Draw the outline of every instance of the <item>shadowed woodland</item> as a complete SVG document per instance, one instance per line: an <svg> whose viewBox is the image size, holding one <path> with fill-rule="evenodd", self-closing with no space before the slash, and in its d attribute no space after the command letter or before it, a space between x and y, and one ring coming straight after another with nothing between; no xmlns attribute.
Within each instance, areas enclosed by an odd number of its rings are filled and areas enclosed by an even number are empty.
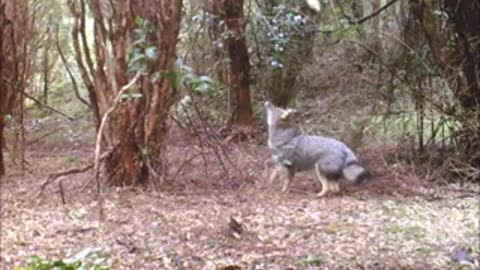
<svg viewBox="0 0 480 270"><path fill-rule="evenodd" d="M32 270L47 269L480 269L479 203L480 185L480 0L224 0L216 1L194 0L0 0L0 264L2 269ZM269 182L271 150L267 144L268 133L265 100L282 108L296 108L295 124L302 133L336 138L352 148L373 178L361 187L340 179L340 193L317 198L320 187L312 171L297 174L288 192L281 192L282 178Z"/></svg>

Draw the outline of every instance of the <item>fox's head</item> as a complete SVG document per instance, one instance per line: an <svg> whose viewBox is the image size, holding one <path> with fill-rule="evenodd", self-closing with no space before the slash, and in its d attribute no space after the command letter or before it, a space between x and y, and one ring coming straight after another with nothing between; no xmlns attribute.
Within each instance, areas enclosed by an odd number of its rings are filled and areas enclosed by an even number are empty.
<svg viewBox="0 0 480 270"><path fill-rule="evenodd" d="M276 127L283 128L287 128L295 126L294 123L294 119L293 119L296 112L296 110L292 109L283 109L279 107L274 106L271 102L267 101L264 104L264 105L266 112L267 124L269 128Z"/></svg>
<svg viewBox="0 0 480 270"><path fill-rule="evenodd" d="M294 116L296 112L294 109L283 109L275 106L267 101L264 105L266 112L266 117L268 128L268 147L273 148L282 145L298 134L298 126L295 122Z"/></svg>

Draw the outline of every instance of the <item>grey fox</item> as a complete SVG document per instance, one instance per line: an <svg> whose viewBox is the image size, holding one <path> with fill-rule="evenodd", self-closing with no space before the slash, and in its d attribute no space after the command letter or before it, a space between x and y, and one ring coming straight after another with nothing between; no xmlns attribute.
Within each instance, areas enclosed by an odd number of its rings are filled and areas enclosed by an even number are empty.
<svg viewBox="0 0 480 270"><path fill-rule="evenodd" d="M268 146L272 153L272 157L276 164L276 168L271 175L269 182L273 183L279 172L283 171L283 175L288 175L281 191L285 192L288 191L290 183L296 172L315 169L317 178L322 185L322 189L318 196L324 196L328 191L337 192L340 190L337 180L342 176L346 179L357 184L366 183L370 178L370 174L359 162L353 151L342 142L332 138L304 135L301 134L293 117L295 110L291 109L283 109L275 106L268 101L264 104L267 114L268 136Z"/></svg>

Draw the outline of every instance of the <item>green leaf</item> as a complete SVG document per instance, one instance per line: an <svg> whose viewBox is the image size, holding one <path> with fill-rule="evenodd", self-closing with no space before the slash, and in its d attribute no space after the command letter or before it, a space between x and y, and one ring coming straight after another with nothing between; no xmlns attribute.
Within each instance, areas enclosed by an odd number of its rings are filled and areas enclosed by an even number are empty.
<svg viewBox="0 0 480 270"><path fill-rule="evenodd" d="M317 266L321 264L322 262L322 258L318 256L312 255L310 255L305 258L301 260L300 261L299 263L304 266Z"/></svg>
<svg viewBox="0 0 480 270"><path fill-rule="evenodd" d="M146 49L145 54L147 58L147 59L151 60L155 60L157 57L157 51L156 47L152 46Z"/></svg>
<svg viewBox="0 0 480 270"><path fill-rule="evenodd" d="M212 83L213 83L212 77L211 79L209 76L201 75L203 76L199 76L198 79L203 82Z"/></svg>
<svg viewBox="0 0 480 270"><path fill-rule="evenodd" d="M136 47L144 48L146 43L146 36L141 34L140 34L139 38L134 41L133 44Z"/></svg>
<svg viewBox="0 0 480 270"><path fill-rule="evenodd" d="M174 88L178 88L181 86L182 82L182 78L183 77L179 76L178 72L172 71L165 71L164 73L163 71L163 76L171 81L171 82L174 87Z"/></svg>
<svg viewBox="0 0 480 270"><path fill-rule="evenodd" d="M156 83L160 78L160 74L157 70L157 72L155 72L151 75L150 79L152 83Z"/></svg>
<svg viewBox="0 0 480 270"><path fill-rule="evenodd" d="M144 54L135 54L133 58L130 61L130 63L134 63L139 62L145 60L145 58L146 58Z"/></svg>
<svg viewBox="0 0 480 270"><path fill-rule="evenodd" d="M144 19L138 16L136 16L135 19L135 24L139 27L143 26L144 22Z"/></svg>
<svg viewBox="0 0 480 270"><path fill-rule="evenodd" d="M208 92L211 88L210 89L210 85L203 83L194 88L193 90L200 93L204 93Z"/></svg>
<svg viewBox="0 0 480 270"><path fill-rule="evenodd" d="M143 97L143 94L139 93L125 93L120 96L121 100L127 100L134 99L138 99Z"/></svg>

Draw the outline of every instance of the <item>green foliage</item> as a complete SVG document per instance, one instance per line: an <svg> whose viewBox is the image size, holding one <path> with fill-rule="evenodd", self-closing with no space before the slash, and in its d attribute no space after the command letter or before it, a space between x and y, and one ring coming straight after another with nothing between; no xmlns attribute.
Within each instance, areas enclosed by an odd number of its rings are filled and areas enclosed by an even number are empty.
<svg viewBox="0 0 480 270"><path fill-rule="evenodd" d="M132 44L128 57L128 71L132 73L141 72L145 73L149 71L149 67L156 61L158 54L157 50L156 45L151 42L149 38L153 33L153 28L151 24L146 20L137 16L135 19L136 29L134 30L135 38ZM154 80L159 77L155 73L151 76Z"/></svg>
<svg viewBox="0 0 480 270"><path fill-rule="evenodd" d="M186 123L192 118L192 107L193 103L192 99L194 95L203 96L211 96L216 98L221 91L217 91L220 89L219 84L210 77L205 75L198 75L194 70L194 69L177 61L175 71L167 71L162 75L169 79L175 88L179 89L182 88L186 89L189 94L184 96L177 105L176 110L176 116L182 125Z"/></svg>
<svg viewBox="0 0 480 270"><path fill-rule="evenodd" d="M61 259L52 261L52 260L45 259L38 256L34 256L30 257L26 266L16 267L15 270L110 270L111 267L105 265L105 257L102 256L97 252L90 248L88 248L81 251L77 254L70 258L63 260Z"/></svg>
<svg viewBox="0 0 480 270"><path fill-rule="evenodd" d="M459 126L459 122L451 118L448 118L442 115L432 115L422 119L421 120L415 112L406 112L400 115L390 116L386 115L373 117L370 122L369 129L372 133L386 141L394 142L401 138L406 138L415 134L415 136L420 136L419 131L422 135L425 142L429 141L430 143L449 142L445 140L450 137ZM424 129L420 131L418 128L419 121L423 121Z"/></svg>
<svg viewBox="0 0 480 270"><path fill-rule="evenodd" d="M300 265L305 266L311 267L312 266L319 266L322 262L323 261L321 257L314 255L310 255L300 260L299 263Z"/></svg>
<svg viewBox="0 0 480 270"><path fill-rule="evenodd" d="M216 83L211 77L204 75L199 75L190 67L186 65L177 62L175 71L168 71L163 74L166 77L170 79L174 87L177 88L185 87L192 92L198 94L202 94L209 93L213 90Z"/></svg>
<svg viewBox="0 0 480 270"><path fill-rule="evenodd" d="M138 99L143 97L143 94L139 93L125 93L120 96L121 100L125 100Z"/></svg>
<svg viewBox="0 0 480 270"><path fill-rule="evenodd" d="M275 5L271 10L265 10L257 14L255 23L256 23L262 32L262 35L264 39L264 45L267 50L267 58L271 67L275 69L283 69L285 62L284 56L287 47L297 46L306 36L310 34L311 29L308 29L307 25L311 19L301 12L299 8L293 8L284 4Z"/></svg>

